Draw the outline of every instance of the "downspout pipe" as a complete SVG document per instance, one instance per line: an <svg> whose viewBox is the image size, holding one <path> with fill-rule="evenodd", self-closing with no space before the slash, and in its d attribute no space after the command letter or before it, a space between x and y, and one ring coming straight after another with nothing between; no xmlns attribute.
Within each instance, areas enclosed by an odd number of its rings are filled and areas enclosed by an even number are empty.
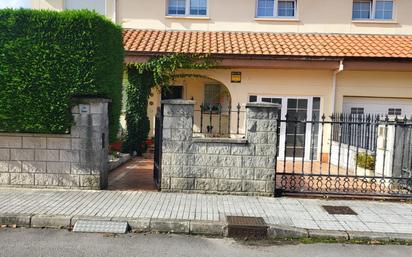
<svg viewBox="0 0 412 257"><path fill-rule="evenodd" d="M339 68L333 71L332 84L332 98L331 102L332 110L333 113L336 112L336 97L337 79L337 75L344 70L344 67L343 60L341 60L339 66Z"/></svg>

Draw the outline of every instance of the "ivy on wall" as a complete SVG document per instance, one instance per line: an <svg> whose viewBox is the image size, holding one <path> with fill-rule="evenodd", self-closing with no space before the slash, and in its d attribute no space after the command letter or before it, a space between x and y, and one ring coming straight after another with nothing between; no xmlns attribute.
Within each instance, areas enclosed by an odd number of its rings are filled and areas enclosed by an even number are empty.
<svg viewBox="0 0 412 257"><path fill-rule="evenodd" d="M128 84L126 88L126 114L127 134L125 142L123 145L123 151L140 155L145 151L145 147L144 142L147 138L150 130L150 123L147 114L148 102L152 89L155 88L167 90L171 83L178 78L187 77L204 77L191 72L191 70L209 69L216 65L214 61L206 55L180 54L172 54L152 58L146 62L129 64L127 67ZM187 73L180 73L179 70L190 71Z"/></svg>

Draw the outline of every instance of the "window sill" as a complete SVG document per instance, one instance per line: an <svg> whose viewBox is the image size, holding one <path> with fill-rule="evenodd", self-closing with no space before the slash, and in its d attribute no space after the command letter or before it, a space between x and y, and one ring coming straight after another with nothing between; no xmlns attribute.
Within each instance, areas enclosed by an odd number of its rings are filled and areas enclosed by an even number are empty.
<svg viewBox="0 0 412 257"><path fill-rule="evenodd" d="M262 18L254 18L255 21L263 21L280 22L298 22L301 21L297 18L273 18L267 17L269 18L264 18L260 17Z"/></svg>
<svg viewBox="0 0 412 257"><path fill-rule="evenodd" d="M368 20L352 20L352 23L357 24L397 24L399 23L395 20L381 20L372 19Z"/></svg>
<svg viewBox="0 0 412 257"><path fill-rule="evenodd" d="M210 20L210 17L206 16L172 16L168 15L164 17L167 19L176 19L193 20Z"/></svg>

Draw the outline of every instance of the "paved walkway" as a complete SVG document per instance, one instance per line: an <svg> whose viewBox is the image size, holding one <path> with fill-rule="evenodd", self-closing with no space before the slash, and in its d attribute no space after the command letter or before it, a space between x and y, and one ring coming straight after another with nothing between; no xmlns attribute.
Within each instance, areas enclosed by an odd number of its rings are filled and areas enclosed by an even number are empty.
<svg viewBox="0 0 412 257"><path fill-rule="evenodd" d="M211 195L147 192L105 191L60 191L38 190L0 190L0 216L13 214L18 215L58 215L72 217L81 216L105 218L114 218L118 217L134 219L157 219L203 221L224 221L226 215L260 216L264 218L267 223L274 225L284 225L307 229L354 231L393 233L412 233L412 204L385 202L357 201L340 201L308 199L284 198L251 197L220 195ZM358 215L330 215L323 209L321 205L342 205L351 207Z"/></svg>
<svg viewBox="0 0 412 257"><path fill-rule="evenodd" d="M153 191L157 191L156 187L153 180L153 153L149 153L141 157L136 157L132 160L128 162L116 169L110 172L109 177L109 183L108 190L134 191L138 190Z"/></svg>

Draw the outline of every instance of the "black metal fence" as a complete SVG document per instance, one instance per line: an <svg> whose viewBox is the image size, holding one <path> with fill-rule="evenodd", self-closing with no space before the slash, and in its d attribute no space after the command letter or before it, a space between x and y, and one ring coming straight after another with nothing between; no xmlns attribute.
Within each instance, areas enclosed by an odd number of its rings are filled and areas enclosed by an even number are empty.
<svg viewBox="0 0 412 257"><path fill-rule="evenodd" d="M334 121L333 128L333 140L336 141L353 146L359 146L360 148L367 149L371 151L375 151L376 147L377 128L381 121L381 116L368 114L366 115L336 113L331 115L331 121Z"/></svg>
<svg viewBox="0 0 412 257"><path fill-rule="evenodd" d="M158 189L160 190L161 186L161 173L162 151L163 129L163 108L159 107L156 114L155 121L155 140L154 159L154 163L153 174L155 183Z"/></svg>
<svg viewBox="0 0 412 257"><path fill-rule="evenodd" d="M232 135L237 135L239 136L244 135L245 109L238 103L234 108L230 105L224 106L220 104L201 104L199 109L195 109L194 114L193 125L193 129L195 133L203 134L207 136L214 137L229 137Z"/></svg>
<svg viewBox="0 0 412 257"><path fill-rule="evenodd" d="M364 196L403 197L412 197L412 124L411 120L406 118L371 115L362 115L334 114L327 119L325 115L320 118L314 117L310 120L294 118L279 119L279 150L277 155L276 174L276 182L277 194L326 194Z"/></svg>

